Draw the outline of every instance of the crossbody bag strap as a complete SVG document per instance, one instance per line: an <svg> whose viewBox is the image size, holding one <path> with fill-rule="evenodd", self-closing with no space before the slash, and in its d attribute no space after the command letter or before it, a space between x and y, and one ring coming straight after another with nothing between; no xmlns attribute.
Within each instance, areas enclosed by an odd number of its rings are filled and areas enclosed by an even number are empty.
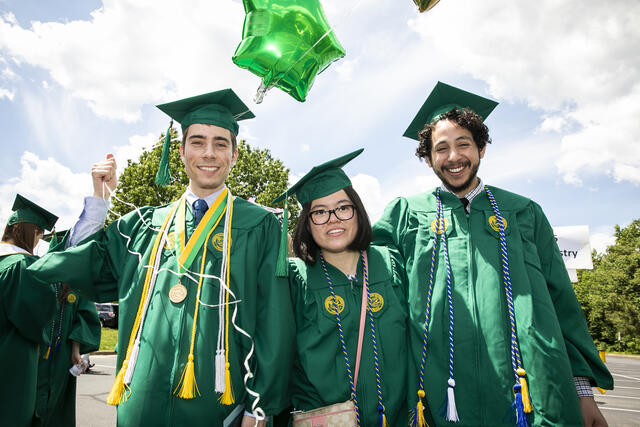
<svg viewBox="0 0 640 427"><path fill-rule="evenodd" d="M361 310L360 322L358 340L356 359L355 363L354 380L354 390L357 384L359 371L362 347L364 329L365 323L365 319L367 310L368 302L368 283L364 282L368 275L368 264L367 255L366 251L363 251L363 286Z"/></svg>

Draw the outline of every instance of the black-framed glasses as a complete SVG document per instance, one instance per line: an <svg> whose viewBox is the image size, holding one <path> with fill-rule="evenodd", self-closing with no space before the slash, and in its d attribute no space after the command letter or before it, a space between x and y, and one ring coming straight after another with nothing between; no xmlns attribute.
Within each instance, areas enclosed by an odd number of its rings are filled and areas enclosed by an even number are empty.
<svg viewBox="0 0 640 427"><path fill-rule="evenodd" d="M338 220L344 221L353 218L355 210L355 206L350 204L342 205L330 210L324 209L320 209L312 211L308 214L311 220L315 225L322 225L328 222L330 219L331 214L334 214Z"/></svg>

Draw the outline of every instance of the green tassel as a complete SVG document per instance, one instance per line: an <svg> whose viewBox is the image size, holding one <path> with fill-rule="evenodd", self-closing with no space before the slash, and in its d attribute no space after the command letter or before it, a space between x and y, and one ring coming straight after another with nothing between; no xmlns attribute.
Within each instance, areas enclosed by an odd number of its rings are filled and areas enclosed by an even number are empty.
<svg viewBox="0 0 640 427"><path fill-rule="evenodd" d="M285 204L284 209L282 229L277 263L276 272L277 277L288 277L288 211L287 198L285 198Z"/></svg>
<svg viewBox="0 0 640 427"><path fill-rule="evenodd" d="M173 120L171 120L170 124L165 136L160 163L158 169L155 179L155 183L161 186L165 186L169 184L171 179L170 168L170 160L169 162L171 139L171 134L170 132L173 124Z"/></svg>

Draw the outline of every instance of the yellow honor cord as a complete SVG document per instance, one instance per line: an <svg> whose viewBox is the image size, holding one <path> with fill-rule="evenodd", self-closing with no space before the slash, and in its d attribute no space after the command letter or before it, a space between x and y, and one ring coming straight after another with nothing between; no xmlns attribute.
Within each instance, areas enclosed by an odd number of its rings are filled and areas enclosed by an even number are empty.
<svg viewBox="0 0 640 427"><path fill-rule="evenodd" d="M153 268L160 244L166 228L176 209L179 203L174 203L166 217L159 232L157 234L149 259L149 267L147 270L138 309L130 335L125 358L115 380L111 390L107 398L107 404L112 405L119 405L123 399L128 397L125 392L124 376L127 368L137 333L139 329L146 298L148 293L151 279L153 272Z"/></svg>
<svg viewBox="0 0 640 427"><path fill-rule="evenodd" d="M174 395L177 391L177 396L184 399L190 399L195 397L195 393L200 394L195 378L195 366L193 350L194 350L195 340L197 321L200 303L200 297L207 251L207 243L206 243L224 215L220 215L208 233L203 246L203 254L201 264L193 319L191 336L190 349L188 360L178 385L174 391ZM189 243L196 239L190 239Z"/></svg>
<svg viewBox="0 0 640 427"><path fill-rule="evenodd" d="M228 236L226 236L227 240L227 245L226 260L227 264L226 271L226 282L227 288L225 291L225 368L225 390L220 398L220 402L225 405L232 405L235 401L232 386L231 379L229 357L229 305L230 269L230 262L231 234L230 231ZM229 223L231 224L233 213L233 202L232 200L229 209Z"/></svg>
<svg viewBox="0 0 640 427"><path fill-rule="evenodd" d="M532 407L531 400L529 394L527 382L525 377L526 371L522 368L518 368L517 373L519 377L519 383L521 387L521 392L523 407L525 413L531 413L533 408Z"/></svg>

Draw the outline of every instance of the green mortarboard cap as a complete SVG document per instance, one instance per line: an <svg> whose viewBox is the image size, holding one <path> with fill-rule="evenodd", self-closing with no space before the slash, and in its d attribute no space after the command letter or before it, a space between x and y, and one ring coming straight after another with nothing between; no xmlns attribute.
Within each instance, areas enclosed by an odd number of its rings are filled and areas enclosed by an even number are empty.
<svg viewBox="0 0 640 427"><path fill-rule="evenodd" d="M302 205L318 198L324 197L351 185L351 181L342 169L343 166L363 152L365 148L362 148L314 167L296 183L271 202L275 204L285 199L285 207L283 219L282 231L276 273L279 277L285 277L287 274L287 269L288 241L287 237L288 229L288 219L287 198L293 195L297 195L298 200Z"/></svg>
<svg viewBox="0 0 640 427"><path fill-rule="evenodd" d="M271 202L276 203L292 195L296 195L299 202L304 204L318 198L326 196L351 185L351 181L341 168L364 151L364 147L357 150L314 167L296 183Z"/></svg>
<svg viewBox="0 0 640 427"><path fill-rule="evenodd" d="M237 121L254 118L255 116L232 89L225 89L168 103L157 105L159 109L171 117L172 121L166 134L160 163L155 182L160 185L167 185L170 180L169 161L170 139L170 130L174 120L181 124L183 135L190 124L209 124L228 129L237 136L239 128Z"/></svg>
<svg viewBox="0 0 640 427"><path fill-rule="evenodd" d="M426 100L403 135L404 136L418 141L418 135L425 125L432 122L441 115L455 108L469 108L485 120L498 104L497 102L443 83L438 81Z"/></svg>
<svg viewBox="0 0 640 427"><path fill-rule="evenodd" d="M176 121L181 124L183 134L189 125L197 123L202 124L209 124L228 129L237 136L239 127L237 121L254 118L255 116L231 88L217 91L188 98L168 103L157 105L157 107Z"/></svg>
<svg viewBox="0 0 640 427"><path fill-rule="evenodd" d="M52 230L58 218L58 217L49 212L21 195L17 194L12 209L14 211L10 216L8 220L8 225L13 225L19 223L31 223L36 225L44 230Z"/></svg>

